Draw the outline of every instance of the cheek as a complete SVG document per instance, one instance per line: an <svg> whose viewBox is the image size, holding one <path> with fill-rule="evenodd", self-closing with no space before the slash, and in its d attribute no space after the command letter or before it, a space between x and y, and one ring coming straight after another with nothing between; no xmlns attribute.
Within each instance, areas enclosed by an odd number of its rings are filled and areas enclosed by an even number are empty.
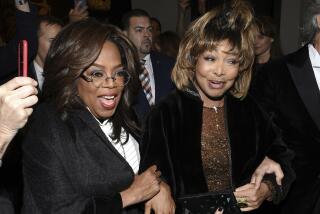
<svg viewBox="0 0 320 214"><path fill-rule="evenodd" d="M271 47L271 43L270 39L265 39L265 41L264 39L262 43L265 48L269 47L270 45Z"/></svg>
<svg viewBox="0 0 320 214"><path fill-rule="evenodd" d="M234 68L236 69L233 69L229 71L229 75L228 75L230 80L234 80L238 77L239 73L239 68Z"/></svg>
<svg viewBox="0 0 320 214"><path fill-rule="evenodd" d="M206 65L204 64L206 63L200 62L198 61L195 68L195 76L204 77L206 76L208 72L207 72L210 67Z"/></svg>
<svg viewBox="0 0 320 214"><path fill-rule="evenodd" d="M45 41L41 40L39 40L39 50L40 56L41 54L43 58L45 58L47 54L50 47L50 42Z"/></svg>
<svg viewBox="0 0 320 214"><path fill-rule="evenodd" d="M90 105L91 102L90 101L94 95L95 93L92 89L83 83L81 82L79 82L77 87L78 93L78 94L80 98L87 106Z"/></svg>
<svg viewBox="0 0 320 214"><path fill-rule="evenodd" d="M205 87L206 89L207 84L207 80L206 76L199 72L195 72L195 76L194 80L197 85L203 90Z"/></svg>
<svg viewBox="0 0 320 214"><path fill-rule="evenodd" d="M49 50L51 43L50 42L46 42L44 45L43 52L45 56L46 56Z"/></svg>

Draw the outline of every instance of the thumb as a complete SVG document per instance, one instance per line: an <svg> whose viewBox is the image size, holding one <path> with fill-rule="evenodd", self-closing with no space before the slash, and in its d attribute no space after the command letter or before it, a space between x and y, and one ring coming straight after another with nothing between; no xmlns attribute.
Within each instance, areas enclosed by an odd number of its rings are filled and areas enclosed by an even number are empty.
<svg viewBox="0 0 320 214"><path fill-rule="evenodd" d="M150 214L151 212L151 205L147 202L145 205L145 210L144 214Z"/></svg>

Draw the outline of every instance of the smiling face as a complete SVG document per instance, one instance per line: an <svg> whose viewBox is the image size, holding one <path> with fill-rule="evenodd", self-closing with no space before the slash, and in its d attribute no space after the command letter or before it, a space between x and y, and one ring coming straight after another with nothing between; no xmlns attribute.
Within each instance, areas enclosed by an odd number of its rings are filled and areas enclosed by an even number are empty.
<svg viewBox="0 0 320 214"><path fill-rule="evenodd" d="M97 88L93 82L89 82L82 78L80 78L77 87L79 96L95 117L101 119L106 119L112 117L115 112L121 98L124 87L118 87L110 78L104 82L101 87ZM98 72L104 72L109 78L116 72L123 69L121 61L120 53L118 47L113 43L109 41L106 41L103 46L99 56L96 60L88 69L84 71L83 75L87 77L91 76Z"/></svg>
<svg viewBox="0 0 320 214"><path fill-rule="evenodd" d="M211 51L205 51L198 56L196 64L195 73L195 84L204 103L204 105L209 106L215 105L216 106L220 105L226 92L233 86L239 72L239 58L233 50L232 54L230 51L232 48L226 39L218 44L215 50Z"/></svg>

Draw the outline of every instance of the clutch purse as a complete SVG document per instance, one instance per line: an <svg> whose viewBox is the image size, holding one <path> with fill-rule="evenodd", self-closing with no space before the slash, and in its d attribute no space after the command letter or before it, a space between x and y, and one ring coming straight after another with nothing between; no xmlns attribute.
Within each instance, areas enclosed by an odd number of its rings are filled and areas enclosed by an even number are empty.
<svg viewBox="0 0 320 214"><path fill-rule="evenodd" d="M220 207L224 209L223 214L241 214L240 208L237 206L237 202L233 193L229 192L208 192L208 193L188 195L185 195L177 198L177 209L176 213L181 214L213 214Z"/></svg>

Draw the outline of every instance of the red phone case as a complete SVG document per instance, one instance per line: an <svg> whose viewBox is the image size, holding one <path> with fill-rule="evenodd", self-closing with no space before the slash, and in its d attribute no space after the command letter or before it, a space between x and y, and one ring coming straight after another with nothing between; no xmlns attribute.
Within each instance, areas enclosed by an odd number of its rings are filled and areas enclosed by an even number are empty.
<svg viewBox="0 0 320 214"><path fill-rule="evenodd" d="M18 75L21 76L28 76L28 44L27 40L21 40L18 45Z"/></svg>

